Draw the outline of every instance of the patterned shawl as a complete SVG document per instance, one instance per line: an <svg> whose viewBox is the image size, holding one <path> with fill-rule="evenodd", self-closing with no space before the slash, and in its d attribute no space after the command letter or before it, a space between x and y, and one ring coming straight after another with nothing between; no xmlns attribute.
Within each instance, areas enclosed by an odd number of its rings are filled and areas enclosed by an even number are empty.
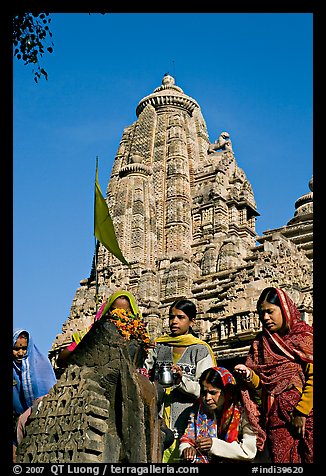
<svg viewBox="0 0 326 476"><path fill-rule="evenodd" d="M206 414L204 405L201 396L198 401L194 406L190 414L188 425L183 436L182 436L179 443L188 443L195 447L195 440L199 437L208 436L212 438L218 438L228 442L238 441L239 426L241 417L241 405L238 394L236 391L236 382L232 374L226 369L222 367L213 367L220 374L222 381L225 400L221 411L216 413L216 419L212 418ZM209 459L205 454L200 454L197 450L195 463L209 463Z"/></svg>
<svg viewBox="0 0 326 476"><path fill-rule="evenodd" d="M277 294L280 300L282 312L287 330L286 334L281 337L278 333L271 333L265 328L256 337L253 342L247 358L245 364L256 372L260 378L263 390L265 394L265 402L267 415L274 397L280 394L291 385L302 387L305 381L303 369L303 364L307 362L311 363L313 360L313 331L312 327L300 319L300 313L295 304L283 290L276 288ZM247 409L249 420L258 433L257 444L258 449L262 449L266 436L263 423L259 421L261 416L259 408L250 398L248 390L242 392L245 405Z"/></svg>
<svg viewBox="0 0 326 476"><path fill-rule="evenodd" d="M15 382L13 389L13 408L18 414L22 414L26 409L30 407L35 399L48 393L57 380L50 361L47 356L43 355L38 349L34 343L31 334L24 329L19 328L14 330L13 337L13 346L14 346L20 334L24 332L28 334L28 346L27 351L20 366L13 359L13 378Z"/></svg>

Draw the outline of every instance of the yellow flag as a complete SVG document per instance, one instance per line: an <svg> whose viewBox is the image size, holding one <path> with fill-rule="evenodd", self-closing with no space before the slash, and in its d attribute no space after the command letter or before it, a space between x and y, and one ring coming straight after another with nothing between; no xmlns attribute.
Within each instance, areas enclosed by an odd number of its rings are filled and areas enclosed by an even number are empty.
<svg viewBox="0 0 326 476"><path fill-rule="evenodd" d="M110 215L106 202L102 194L98 181L98 162L96 162L95 192L94 203L94 235L102 245L118 259L124 264L129 265L129 264L123 256L118 243L115 232L113 222Z"/></svg>

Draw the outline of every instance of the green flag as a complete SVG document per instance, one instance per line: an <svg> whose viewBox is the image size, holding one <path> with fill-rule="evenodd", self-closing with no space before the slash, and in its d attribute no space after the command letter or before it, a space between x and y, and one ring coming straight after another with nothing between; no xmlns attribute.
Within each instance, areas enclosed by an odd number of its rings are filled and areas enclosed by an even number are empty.
<svg viewBox="0 0 326 476"><path fill-rule="evenodd" d="M129 265L123 256L118 243L115 232L113 222L110 215L106 202L102 194L98 181L98 161L96 161L95 193L94 202L94 235L102 245L118 259L124 264Z"/></svg>

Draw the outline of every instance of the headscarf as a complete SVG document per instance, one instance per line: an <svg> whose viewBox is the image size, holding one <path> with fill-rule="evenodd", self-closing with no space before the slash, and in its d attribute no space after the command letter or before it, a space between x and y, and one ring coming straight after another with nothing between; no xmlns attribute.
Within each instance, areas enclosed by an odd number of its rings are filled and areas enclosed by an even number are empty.
<svg viewBox="0 0 326 476"><path fill-rule="evenodd" d="M299 360L311 363L313 362L313 328L308 324L300 319L300 313L295 304L285 292L279 288L275 288L281 304L282 313L285 319L285 323L289 330L282 338L276 333L272 334L265 328L266 332L269 336L282 351L287 354L291 360Z"/></svg>
<svg viewBox="0 0 326 476"><path fill-rule="evenodd" d="M295 386L302 387L305 380L303 368L303 364L313 362L313 327L300 319L300 313L295 304L287 294L279 288L275 288L279 298L283 317L285 322L283 328L287 329L286 333L282 336L277 333L271 333L268 329L264 328L256 337L252 343L245 365L255 371L260 378L265 394L265 402L267 415L272 403L274 396L277 396L290 386ZM243 391L243 398L248 411L249 420L258 433L257 448L262 449L266 436L265 430L262 427L262 422L259 422L260 416L260 412L258 406L250 398L248 390Z"/></svg>
<svg viewBox="0 0 326 476"><path fill-rule="evenodd" d="M114 301L118 298L124 296L128 298L132 311L134 317L138 316L139 319L143 319L142 318L140 311L135 298L129 291L125 290L117 290L113 292L107 300L103 302L101 306L94 319L95 322L102 318L110 309ZM72 334L73 339L73 343L68 346L69 350L73 351L82 339L88 332L91 328L94 322L86 328L80 331L77 331Z"/></svg>
<svg viewBox="0 0 326 476"><path fill-rule="evenodd" d="M125 290L116 290L107 300L101 307L95 318L95 321L99 319L107 313L110 309L114 301L118 298L124 296L128 298L132 311L132 312L135 317L137 316L141 319L141 314L135 298L129 291Z"/></svg>
<svg viewBox="0 0 326 476"><path fill-rule="evenodd" d="M212 367L220 376L222 381L222 387L224 394L224 403L220 413L218 413L216 421L206 414L204 403L201 395L194 409L190 414L188 426L184 434L180 439L180 443L188 443L194 447L195 441L198 437L208 436L212 438L218 438L230 443L238 440L238 436L241 416L241 404L239 398L239 394L236 390L236 382L234 377L226 368L220 367ZM205 454L199 454L197 449L196 462L207 463L210 461Z"/></svg>
<svg viewBox="0 0 326 476"><path fill-rule="evenodd" d="M24 329L20 328L13 331L13 346L15 345L19 335L23 332L28 335L28 344L27 351L20 366L13 359L13 377L14 381L13 392L13 405L14 409L18 414L22 414L26 409L32 406L34 400L39 397L46 395L52 387L57 382L52 365L48 357L42 354L33 342L31 334Z"/></svg>

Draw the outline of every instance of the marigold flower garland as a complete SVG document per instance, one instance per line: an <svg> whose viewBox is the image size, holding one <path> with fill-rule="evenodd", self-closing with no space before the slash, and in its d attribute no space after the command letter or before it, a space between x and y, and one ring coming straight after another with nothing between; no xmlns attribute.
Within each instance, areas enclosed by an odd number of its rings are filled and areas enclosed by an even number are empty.
<svg viewBox="0 0 326 476"><path fill-rule="evenodd" d="M120 334L127 340L133 338L140 342L144 347L147 353L150 346L150 337L145 325L138 315L136 316L126 312L124 309L115 309L109 312L109 320L115 324Z"/></svg>

